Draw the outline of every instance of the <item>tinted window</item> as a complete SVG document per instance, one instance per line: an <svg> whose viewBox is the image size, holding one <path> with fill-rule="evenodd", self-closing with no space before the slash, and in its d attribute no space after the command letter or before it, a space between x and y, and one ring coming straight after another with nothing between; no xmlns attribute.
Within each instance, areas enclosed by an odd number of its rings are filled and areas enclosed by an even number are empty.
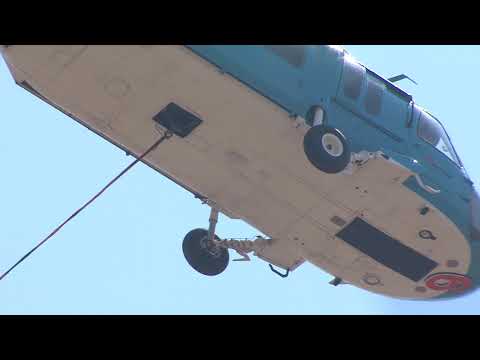
<svg viewBox="0 0 480 360"><path fill-rule="evenodd" d="M368 79L366 96L365 99L365 106L367 113L375 116L379 114L381 110L382 98L384 91L384 85L377 81L372 78Z"/></svg>
<svg viewBox="0 0 480 360"><path fill-rule="evenodd" d="M480 241L480 197L477 191L474 191L474 194L471 205L472 225L472 236L473 240Z"/></svg>
<svg viewBox="0 0 480 360"><path fill-rule="evenodd" d="M305 45L266 45L267 48L285 60L292 65L296 67L300 67L304 64L305 58Z"/></svg>
<svg viewBox="0 0 480 360"><path fill-rule="evenodd" d="M459 165L460 164L457 158L453 147L442 125L435 119L427 114L422 112L420 116L418 131L418 134L420 138L434 146L434 147Z"/></svg>
<svg viewBox="0 0 480 360"><path fill-rule="evenodd" d="M355 100L360 96L363 81L365 74L365 68L362 66L345 58L344 64L343 77L343 86L344 94L348 97Z"/></svg>

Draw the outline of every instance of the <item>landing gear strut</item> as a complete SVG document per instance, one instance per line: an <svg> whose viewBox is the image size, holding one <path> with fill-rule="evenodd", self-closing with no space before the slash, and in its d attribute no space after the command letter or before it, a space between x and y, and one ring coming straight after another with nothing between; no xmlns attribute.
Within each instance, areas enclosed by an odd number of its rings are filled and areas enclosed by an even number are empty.
<svg viewBox="0 0 480 360"><path fill-rule="evenodd" d="M189 232L184 238L182 246L184 255L190 266L203 275L212 276L218 275L225 270L229 262L229 256L228 249L219 245L220 240L215 234L215 230L218 219L218 210L212 206L209 221L210 225L208 230L202 229L195 229Z"/></svg>
<svg viewBox="0 0 480 360"><path fill-rule="evenodd" d="M241 239L219 239L215 234L216 225L218 221L219 209L214 203L207 200L203 202L211 206L211 210L209 220L209 229L195 229L189 232L185 237L183 241L183 252L186 259L190 266L200 273L209 276L213 276L218 275L225 270L229 262L229 255L228 248L236 251L241 257L232 261L250 261L248 254L253 252L256 256L271 244L272 239L268 239L258 236L255 240ZM285 277L282 273L281 276Z"/></svg>

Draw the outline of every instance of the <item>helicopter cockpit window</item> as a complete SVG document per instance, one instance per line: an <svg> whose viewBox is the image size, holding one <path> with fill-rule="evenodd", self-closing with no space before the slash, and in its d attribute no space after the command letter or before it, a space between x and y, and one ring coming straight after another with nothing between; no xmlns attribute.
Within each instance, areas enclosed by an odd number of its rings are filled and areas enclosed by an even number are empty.
<svg viewBox="0 0 480 360"><path fill-rule="evenodd" d="M360 95L362 88L363 81L365 76L366 72L365 68L361 65L345 57L343 75L343 91L346 96L354 100L358 99Z"/></svg>
<svg viewBox="0 0 480 360"><path fill-rule="evenodd" d="M435 119L429 115L422 112L420 117L418 129L418 133L419 137L432 145L457 164L457 165L461 166L454 149L452 145L446 132L441 124Z"/></svg>
<svg viewBox="0 0 480 360"><path fill-rule="evenodd" d="M282 58L292 65L296 67L302 67L305 61L306 53L306 45L266 45L264 46L274 53Z"/></svg>

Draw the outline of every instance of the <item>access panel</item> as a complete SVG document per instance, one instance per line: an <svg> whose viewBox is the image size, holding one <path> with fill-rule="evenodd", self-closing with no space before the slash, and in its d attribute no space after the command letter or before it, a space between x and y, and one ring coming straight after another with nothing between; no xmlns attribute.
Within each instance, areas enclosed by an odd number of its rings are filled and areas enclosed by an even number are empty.
<svg viewBox="0 0 480 360"><path fill-rule="evenodd" d="M336 236L383 265L415 282L419 281L430 273L439 264L434 261L386 234L369 224L360 218L356 218L350 224L339 232Z"/></svg>

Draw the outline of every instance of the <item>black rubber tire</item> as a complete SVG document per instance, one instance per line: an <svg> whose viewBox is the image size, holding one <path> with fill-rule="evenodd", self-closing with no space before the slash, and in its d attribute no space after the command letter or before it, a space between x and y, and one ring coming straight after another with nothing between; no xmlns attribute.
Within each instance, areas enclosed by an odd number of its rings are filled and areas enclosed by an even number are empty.
<svg viewBox="0 0 480 360"><path fill-rule="evenodd" d="M186 235L183 241L182 247L185 258L191 267L201 274L209 276L216 276L223 272L226 268L229 262L229 253L227 249L223 248L217 248L218 255L216 256L209 252L206 248L202 247L201 242L205 240L208 236L208 230L202 229L194 229Z"/></svg>
<svg viewBox="0 0 480 360"><path fill-rule="evenodd" d="M339 130L321 125L315 126L309 129L304 138L304 150L308 159L315 167L323 172L330 174L335 174L344 170L350 161L351 157L350 149L347 141L344 136ZM343 151L341 155L335 156L331 155L322 145L322 140L325 134L332 134L343 144Z"/></svg>

